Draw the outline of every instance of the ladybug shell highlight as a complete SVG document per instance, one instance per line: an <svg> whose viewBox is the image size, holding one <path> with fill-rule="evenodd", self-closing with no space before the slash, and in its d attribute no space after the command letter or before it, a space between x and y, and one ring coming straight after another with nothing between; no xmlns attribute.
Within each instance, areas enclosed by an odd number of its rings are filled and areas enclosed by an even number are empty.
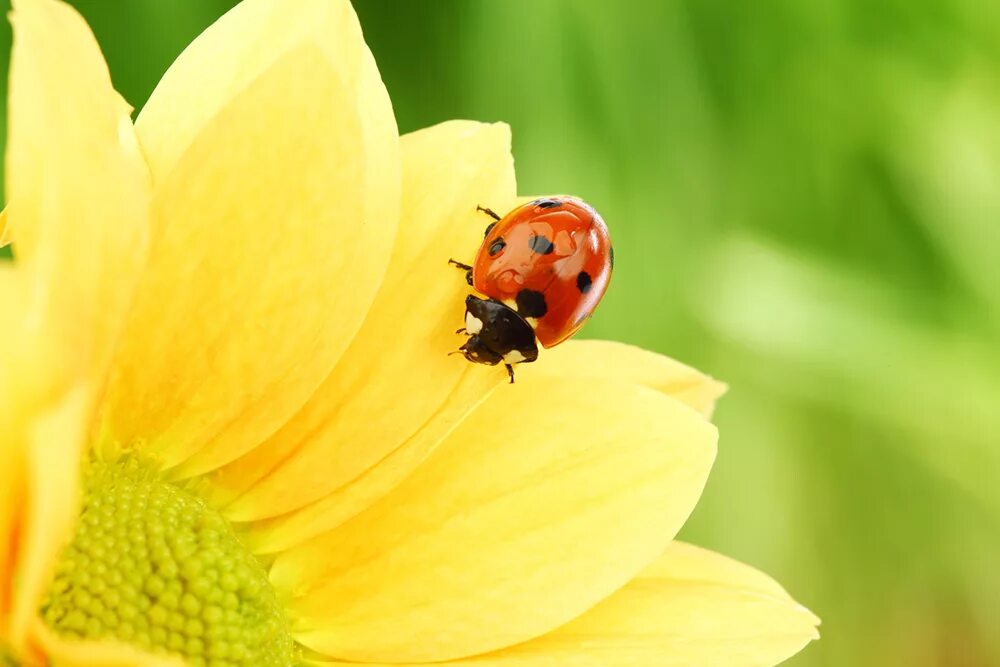
<svg viewBox="0 0 1000 667"><path fill-rule="evenodd" d="M489 229L473 265L473 285L476 290L511 307L533 327L538 341L547 349L575 334L591 315L607 289L613 266L613 253L608 230L601 216L589 205L580 199L572 196L554 196L535 200L512 210Z"/></svg>

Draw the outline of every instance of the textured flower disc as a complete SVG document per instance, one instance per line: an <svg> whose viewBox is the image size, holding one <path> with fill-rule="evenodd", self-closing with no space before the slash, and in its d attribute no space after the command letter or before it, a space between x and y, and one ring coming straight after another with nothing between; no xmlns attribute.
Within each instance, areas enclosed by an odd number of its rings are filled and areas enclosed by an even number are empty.
<svg viewBox="0 0 1000 667"><path fill-rule="evenodd" d="M44 620L61 634L90 638L113 637L153 651L166 651L184 656L190 664L285 665L293 663L294 645L281 609L261 565L239 541L228 523L204 502L184 489L162 481L133 461L115 464L93 464L87 474L83 509L76 536L63 555L43 610Z"/></svg>

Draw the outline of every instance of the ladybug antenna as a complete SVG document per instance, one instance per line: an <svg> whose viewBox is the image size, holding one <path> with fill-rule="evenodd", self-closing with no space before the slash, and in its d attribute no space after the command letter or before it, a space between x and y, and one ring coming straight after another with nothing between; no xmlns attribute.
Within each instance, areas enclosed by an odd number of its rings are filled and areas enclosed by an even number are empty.
<svg viewBox="0 0 1000 667"><path fill-rule="evenodd" d="M467 341L456 350L451 352L446 356L450 356L456 354L464 354L468 347L470 341Z"/></svg>

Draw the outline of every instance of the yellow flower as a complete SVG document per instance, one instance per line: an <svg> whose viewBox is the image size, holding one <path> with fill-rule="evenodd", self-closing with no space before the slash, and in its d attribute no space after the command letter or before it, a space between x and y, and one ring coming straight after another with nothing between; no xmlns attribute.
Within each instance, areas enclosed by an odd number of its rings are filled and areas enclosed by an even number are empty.
<svg viewBox="0 0 1000 667"><path fill-rule="evenodd" d="M715 454L716 431L707 419L723 385L672 360L612 342L571 342L551 351L507 387L504 373L448 357L468 286L445 260L472 254L484 228L475 205L509 208L517 201L507 126L454 121L399 138L386 91L346 0L246 0L198 38L168 71L133 126L91 34L77 12L55 0L16 0L10 92L6 235L14 239L14 260L0 267L0 656L20 664L143 665L184 659L191 664L285 665L300 662L496 665L760 665L778 663L816 637L817 620L770 579L750 568L673 539L700 495Z"/></svg>

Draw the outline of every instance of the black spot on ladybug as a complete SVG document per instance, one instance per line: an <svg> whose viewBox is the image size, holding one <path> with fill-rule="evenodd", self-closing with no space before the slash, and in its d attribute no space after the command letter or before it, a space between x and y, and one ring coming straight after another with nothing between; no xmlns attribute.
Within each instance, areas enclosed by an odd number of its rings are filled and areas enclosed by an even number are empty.
<svg viewBox="0 0 1000 667"><path fill-rule="evenodd" d="M500 237L493 241L488 250L488 254L492 257L498 254L506 247L506 243L502 237Z"/></svg>
<svg viewBox="0 0 1000 667"><path fill-rule="evenodd" d="M543 199L541 200L536 200L535 205L540 208L546 209L559 207L563 204L560 201L551 199Z"/></svg>
<svg viewBox="0 0 1000 667"><path fill-rule="evenodd" d="M576 283L580 292L585 294L592 288L592 278L587 272L583 271L577 275Z"/></svg>
<svg viewBox="0 0 1000 667"><path fill-rule="evenodd" d="M529 248L536 253L546 255L552 253L554 250L554 244L548 238L543 235L532 235L529 240Z"/></svg>
<svg viewBox="0 0 1000 667"><path fill-rule="evenodd" d="M614 267L614 253L613 246L609 246L609 256L610 268L613 269Z"/></svg>
<svg viewBox="0 0 1000 667"><path fill-rule="evenodd" d="M539 318L544 316L547 311L547 305L542 293L534 290L524 289L517 294L516 299L517 311L522 317L531 318Z"/></svg>

